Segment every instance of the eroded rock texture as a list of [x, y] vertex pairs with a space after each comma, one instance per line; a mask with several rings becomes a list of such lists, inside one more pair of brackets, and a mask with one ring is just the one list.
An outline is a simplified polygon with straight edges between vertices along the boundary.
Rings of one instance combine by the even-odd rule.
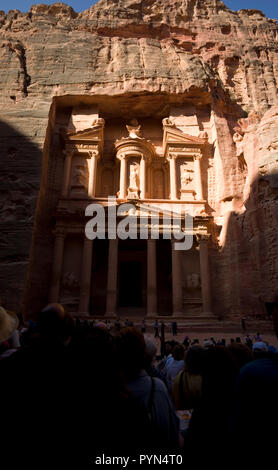
[[[188, 109], [194, 108], [193, 115], [199, 116], [199, 129], [208, 131], [212, 152], [208, 164], [208, 177], [202, 182], [207, 189], [208, 210], [214, 221], [210, 250], [214, 311], [220, 315], [244, 313], [261, 313], [262, 301], [270, 301], [278, 284], [277, 272], [278, 246], [277, 235], [278, 107], [278, 26], [275, 20], [268, 19], [258, 10], [231, 11], [219, 0], [101, 0], [87, 11], [78, 14], [65, 4], [34, 5], [28, 14], [13, 10], [6, 15], [0, 11], [0, 74], [1, 134], [0, 210], [1, 218], [0, 247], [1, 251], [0, 294], [4, 305], [19, 310], [22, 305], [25, 284], [27, 279], [25, 308], [28, 312], [46, 301], [50, 267], [45, 259], [46, 247], [52, 239], [51, 215], [60, 189], [54, 181], [55, 168], [52, 161], [59, 144], [59, 127], [67, 124], [73, 105], [96, 103], [105, 108], [106, 97], [110, 97], [111, 109], [117, 108], [117, 99], [125, 95], [131, 101], [121, 102], [121, 115], [129, 119], [130, 102], [137, 117], [148, 114], [148, 109], [155, 109], [156, 117], [167, 117], [172, 104]], [[41, 256], [41, 272], [40, 283], [27, 269]], [[35, 292], [37, 305], [30, 305], [30, 292]], [[52, 184], [51, 197], [46, 189]]]

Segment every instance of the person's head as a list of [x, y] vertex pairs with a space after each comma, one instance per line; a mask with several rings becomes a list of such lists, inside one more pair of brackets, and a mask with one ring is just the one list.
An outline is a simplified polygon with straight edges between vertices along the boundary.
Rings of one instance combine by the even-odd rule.
[[64, 344], [71, 338], [74, 332], [74, 321], [71, 315], [65, 312], [64, 308], [61, 304], [57, 303], [48, 304], [38, 315], [38, 328], [41, 340], [45, 340], [50, 343], [53, 342]]
[[181, 344], [178, 344], [173, 348], [172, 355], [174, 359], [174, 360], [179, 361], [184, 360], [185, 351], [185, 347]]
[[253, 352], [254, 359], [262, 359], [268, 356], [268, 348], [267, 344], [261, 341], [259, 341], [254, 343], [252, 348]]
[[146, 369], [147, 369], [152, 366], [153, 363], [155, 359], [157, 351], [157, 347], [155, 343], [150, 339], [145, 339], [146, 348], [145, 353], [145, 363]]
[[252, 353], [248, 347], [241, 343], [236, 342], [232, 343], [228, 346], [228, 350], [231, 354], [233, 358], [238, 371], [246, 364], [251, 361], [252, 361], [253, 357]]
[[172, 345], [170, 341], [166, 341], [165, 344], [165, 349], [166, 355], [167, 355], [171, 354], [172, 350]]
[[194, 346], [190, 347], [186, 353], [185, 358], [186, 369], [187, 369], [189, 373], [196, 375], [200, 375], [202, 373], [204, 361], [204, 348], [198, 345], [192, 345]]
[[122, 330], [117, 338], [117, 350], [121, 368], [124, 375], [128, 378], [135, 376], [144, 368], [145, 362], [145, 357], [146, 347], [145, 340], [143, 335], [140, 331], [133, 327], [129, 327]]
[[241, 338], [240, 337], [236, 337], [236, 343], [241, 343]]
[[205, 399], [213, 402], [215, 406], [219, 406], [221, 402], [223, 403], [231, 396], [233, 392], [238, 371], [232, 356], [228, 348], [221, 346], [217, 346], [205, 350], [204, 364], [202, 376], [203, 380], [203, 392]]

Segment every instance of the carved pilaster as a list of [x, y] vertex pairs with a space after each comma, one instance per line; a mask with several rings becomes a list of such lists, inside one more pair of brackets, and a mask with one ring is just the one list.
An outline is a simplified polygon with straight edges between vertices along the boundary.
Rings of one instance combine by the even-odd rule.
[[197, 234], [197, 240], [199, 244], [200, 262], [200, 271], [201, 275], [202, 293], [203, 307], [203, 311], [207, 313], [211, 312], [211, 293], [210, 272], [209, 265], [208, 246], [208, 242], [210, 238], [210, 234]]
[[61, 280], [62, 268], [63, 262], [64, 244], [66, 233], [64, 228], [59, 227], [54, 232], [55, 236], [55, 240], [53, 257], [52, 270], [52, 278], [50, 291], [49, 298], [50, 303], [59, 301], [60, 286]]
[[168, 159], [170, 166], [170, 198], [171, 200], [175, 200], [178, 199], [177, 194], [177, 176], [176, 165], [177, 155], [175, 154], [169, 154]]

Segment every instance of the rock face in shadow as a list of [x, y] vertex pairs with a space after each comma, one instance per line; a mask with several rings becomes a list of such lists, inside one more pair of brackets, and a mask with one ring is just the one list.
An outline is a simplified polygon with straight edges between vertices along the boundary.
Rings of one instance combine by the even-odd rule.
[[[57, 105], [60, 99], [69, 116], [73, 105], [92, 102], [97, 97], [104, 107], [106, 97], [130, 96], [136, 98], [138, 114], [145, 113], [150, 105], [149, 96], [153, 96], [153, 103], [166, 96], [166, 108], [159, 111], [161, 118], [167, 116], [167, 107], [172, 101], [208, 108], [211, 129], [210, 142], [213, 150], [208, 181], [203, 182], [208, 188], [208, 205], [214, 218], [214, 234], [211, 244], [211, 265], [215, 310], [219, 313], [255, 312], [258, 298], [250, 308], [255, 290], [263, 298], [270, 300], [278, 283], [275, 261], [278, 256], [277, 234], [274, 229], [277, 218], [277, 202], [278, 52], [278, 21], [268, 19], [258, 10], [230, 11], [221, 0], [101, 0], [88, 10], [78, 14], [70, 7], [62, 3], [32, 6], [28, 14], [13, 10], [6, 14], [0, 11], [0, 96], [1, 144], [0, 177], [1, 251], [0, 296], [5, 305], [16, 310], [21, 308], [32, 240], [37, 243], [36, 256], [43, 256], [43, 246], [52, 234], [50, 215], [45, 216], [49, 201], [46, 190], [51, 151], [59, 140]], [[234, 275], [234, 270], [247, 273], [243, 284]], [[46, 301], [46, 285], [41, 285], [41, 298]], [[39, 289], [29, 278], [28, 289]], [[251, 255], [250, 246], [254, 246], [255, 256]]]

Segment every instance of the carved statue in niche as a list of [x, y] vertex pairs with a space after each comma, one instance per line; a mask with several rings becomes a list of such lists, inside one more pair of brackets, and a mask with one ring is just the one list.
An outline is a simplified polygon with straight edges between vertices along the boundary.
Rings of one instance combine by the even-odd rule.
[[198, 273], [191, 273], [187, 275], [187, 286], [188, 288], [193, 290], [198, 289], [201, 287], [200, 276]]
[[134, 162], [130, 164], [129, 173], [129, 177], [128, 198], [138, 198], [139, 196], [139, 167], [138, 163]]
[[72, 272], [66, 272], [63, 277], [62, 285], [64, 289], [69, 290], [79, 287], [79, 283], [74, 273]]
[[85, 164], [80, 164], [80, 163], [74, 166], [73, 175], [73, 187], [81, 188], [83, 189], [87, 189], [88, 176], [87, 171]]
[[180, 168], [181, 180], [181, 189], [185, 189], [193, 180], [193, 170], [189, 169], [187, 166], [187, 164], [183, 164]]
[[141, 139], [140, 135], [141, 133], [141, 126], [138, 122], [137, 119], [132, 119], [129, 125], [126, 125], [127, 130], [129, 134], [129, 137], [133, 139], [137, 139], [139, 138]]

